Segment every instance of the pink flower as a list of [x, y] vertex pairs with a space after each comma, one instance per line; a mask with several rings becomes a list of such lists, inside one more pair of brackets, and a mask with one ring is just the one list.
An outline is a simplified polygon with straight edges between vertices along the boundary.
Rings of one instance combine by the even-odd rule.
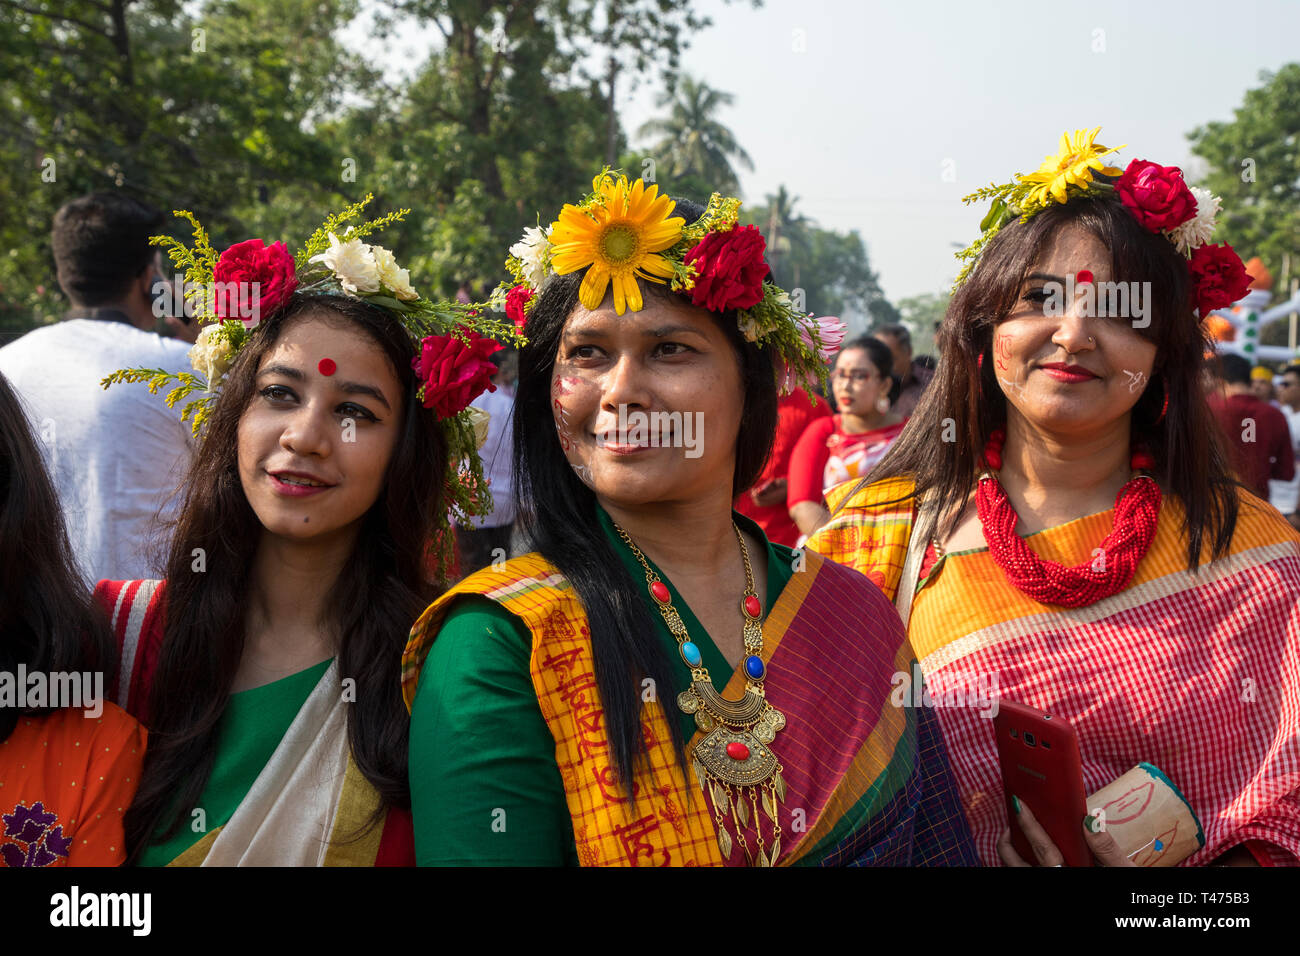
[[421, 355], [412, 361], [412, 366], [424, 388], [423, 407], [434, 409], [440, 419], [449, 418], [461, 412], [483, 391], [496, 391], [490, 379], [497, 369], [487, 358], [504, 347], [497, 342], [467, 330], [468, 344], [457, 337], [448, 335], [428, 336], [422, 340]]
[[[233, 245], [222, 253], [214, 269], [216, 315], [221, 319], [238, 318], [250, 329], [258, 325], [262, 317], [271, 315], [290, 298], [297, 285], [294, 259], [281, 241], [268, 246], [260, 239], [251, 239]], [[252, 286], [257, 283], [257, 297], [253, 297]]]
[[1197, 201], [1185, 183], [1179, 167], [1167, 167], [1148, 161], [1134, 159], [1113, 186], [1124, 204], [1145, 228], [1153, 232], [1172, 230], [1196, 216]]
[[686, 254], [684, 262], [696, 266], [696, 276], [691, 294], [693, 304], [715, 312], [753, 307], [763, 298], [763, 281], [771, 271], [764, 260], [765, 240], [755, 226], [742, 226], [727, 231], [709, 233]]
[[[847, 327], [841, 320], [833, 316], [825, 316], [818, 318], [808, 316], [799, 321], [799, 334], [804, 344], [810, 352], [816, 351], [822, 362], [828, 363], [838, 351], [845, 336]], [[817, 340], [812, 335], [814, 329], [817, 333]]]
[[518, 333], [523, 335], [526, 323], [525, 305], [533, 298], [533, 290], [522, 284], [512, 288], [507, 295], [505, 306], [506, 315], [512, 320]]

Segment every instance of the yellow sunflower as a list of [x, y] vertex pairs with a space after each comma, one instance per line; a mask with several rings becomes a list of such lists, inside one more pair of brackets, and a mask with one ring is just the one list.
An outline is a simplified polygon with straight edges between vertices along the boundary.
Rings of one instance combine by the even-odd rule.
[[646, 186], [640, 178], [630, 185], [624, 175], [601, 174], [592, 183], [598, 198], [586, 209], [566, 203], [551, 228], [549, 239], [553, 246], [551, 262], [557, 274], [569, 274], [590, 265], [579, 289], [579, 300], [586, 309], [598, 309], [612, 279], [615, 311], [621, 316], [628, 309], [639, 311], [644, 304], [636, 278], [662, 283], [674, 273], [671, 262], [660, 253], [677, 243], [686, 221], [681, 217], [668, 218], [676, 203], [668, 197], [658, 195], [657, 185]]
[[1101, 158], [1124, 147], [1109, 148], [1094, 142], [1100, 127], [1089, 130], [1076, 130], [1072, 137], [1067, 133], [1062, 134], [1057, 154], [1046, 157], [1035, 173], [1016, 176], [1022, 182], [1040, 184], [1029, 193], [1027, 202], [1031, 206], [1046, 206], [1049, 196], [1060, 204], [1068, 200], [1068, 186], [1080, 186], [1086, 190], [1092, 181], [1092, 169], [1109, 176], [1122, 175], [1122, 169], [1104, 165]]

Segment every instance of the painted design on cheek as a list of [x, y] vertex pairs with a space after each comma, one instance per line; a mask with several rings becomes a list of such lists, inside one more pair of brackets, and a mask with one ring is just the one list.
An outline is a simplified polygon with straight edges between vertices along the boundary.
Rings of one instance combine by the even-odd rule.
[[1134, 372], [1127, 370], [1123, 370], [1125, 375], [1129, 376], [1128, 389], [1131, 393], [1145, 386], [1147, 379], [1144, 373], [1140, 371]]
[[1076, 286], [1094, 283], [1094, 274], [1090, 271], [1085, 269], [1079, 271], [1075, 277], [1075, 282]]
[[1023, 383], [1016, 381], [1009, 381], [1000, 378], [997, 380], [1010, 391], [1020, 394], [1023, 391], [1024, 387]]
[[318, 364], [318, 370], [321, 375], [328, 377], [334, 375], [337, 369], [336, 363], [331, 358], [322, 358]]
[[1003, 336], [995, 339], [995, 364], [998, 369], [1005, 370], [1009, 369], [1009, 360], [1011, 356], [1010, 344], [1007, 337]]
[[562, 449], [566, 454], [571, 450], [572, 443], [567, 425], [567, 413], [559, 399], [554, 399], [553, 404], [553, 411], [557, 433]]

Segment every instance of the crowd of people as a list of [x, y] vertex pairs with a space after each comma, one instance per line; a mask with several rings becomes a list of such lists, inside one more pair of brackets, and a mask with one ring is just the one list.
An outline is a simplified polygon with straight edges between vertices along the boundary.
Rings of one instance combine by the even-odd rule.
[[[698, 204], [612, 173], [510, 249], [499, 291], [434, 304], [363, 227], [299, 252], [251, 239], [222, 252], [212, 276], [259, 282], [260, 314], [158, 315], [160, 213], [118, 193], [80, 197], [59, 210], [51, 242], [69, 317], [0, 347], [0, 857], [6, 865], [1062, 865], [1044, 811], [1005, 791], [987, 708], [897, 698], [898, 676], [919, 673], [934, 692], [975, 683], [1069, 723], [1078, 737], [1085, 793], [1097, 792], [1138, 765], [1158, 768], [1201, 827], [1187, 865], [1300, 865], [1300, 477], [1300, 364], [1276, 372], [1210, 349], [1200, 320], [1244, 294], [1244, 271], [1171, 166], [1104, 167], [1095, 131], [1002, 192], [937, 331], [935, 361], [915, 354], [908, 328], [893, 324], [845, 341], [842, 322], [801, 314], [769, 275], [760, 230], [739, 224], [733, 198]], [[1097, 313], [1087, 297], [1048, 307], [1064, 276], [1079, 284], [1147, 283], [1150, 321]], [[1089, 819], [1077, 823], [1096, 864], [1132, 867], [1136, 853]], [[192, 429], [158, 390], [202, 370], [205, 404]], [[56, 700], [56, 675], [99, 675], [101, 694]], [[1034, 859], [1015, 849], [1012, 830], [1028, 836]]]

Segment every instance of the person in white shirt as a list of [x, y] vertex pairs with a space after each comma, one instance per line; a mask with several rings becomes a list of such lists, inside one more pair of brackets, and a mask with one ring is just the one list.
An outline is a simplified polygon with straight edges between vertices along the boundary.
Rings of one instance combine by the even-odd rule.
[[514, 405], [513, 391], [505, 384], [505, 362], [510, 350], [502, 350], [489, 358], [498, 368], [491, 382], [498, 387], [493, 391], [485, 391], [470, 404], [490, 414], [487, 439], [479, 452], [493, 501], [493, 511], [489, 516], [473, 519], [473, 525], [458, 524], [456, 530], [460, 575], [464, 577], [497, 561], [503, 561], [511, 556], [511, 542], [516, 509], [516, 499], [513, 483], [513, 433], [512, 420]]
[[192, 436], [160, 394], [152, 395], [145, 389], [103, 389], [99, 381], [114, 370], [138, 365], [172, 371], [189, 371], [188, 351], [198, 326], [169, 316], [165, 324], [189, 341], [165, 338], [155, 333], [154, 287], [162, 278], [162, 260], [148, 237], [162, 232], [166, 220], [160, 211], [120, 194], [98, 193], [67, 202], [55, 216], [51, 239], [61, 288], [73, 304], [66, 319], [30, 332], [0, 349], [0, 369], [21, 399], [54, 480], [80, 570], [89, 581], [151, 578], [152, 538], [155, 516], [170, 517], [168, 503], [188, 464]]
[[1269, 480], [1270, 503], [1280, 511], [1294, 527], [1300, 529], [1300, 364], [1291, 364], [1280, 373], [1276, 388], [1279, 407], [1288, 422], [1293, 450], [1297, 460], [1297, 475], [1290, 481]]

